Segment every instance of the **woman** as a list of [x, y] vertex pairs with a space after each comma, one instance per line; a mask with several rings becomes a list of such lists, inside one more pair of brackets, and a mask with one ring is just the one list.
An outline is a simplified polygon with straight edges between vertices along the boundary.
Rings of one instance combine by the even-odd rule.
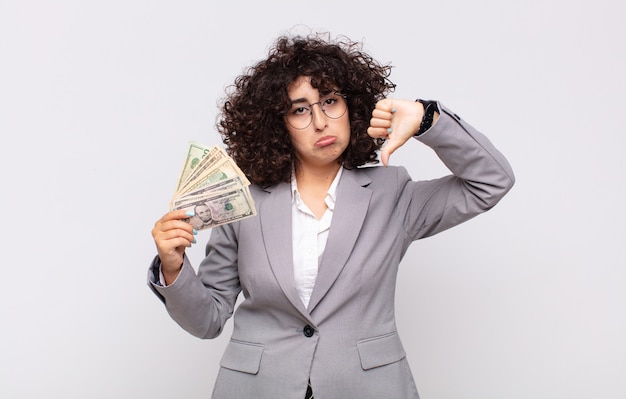
[[[480, 133], [437, 102], [387, 99], [386, 95], [396, 87], [388, 79], [391, 67], [379, 64], [348, 39], [334, 40], [312, 37], [279, 37], [267, 58], [252, 67], [235, 81], [223, 105], [218, 128], [228, 151], [250, 180], [258, 216], [214, 228], [196, 275], [184, 251], [195, 241], [193, 227], [181, 220], [190, 216], [183, 211], [171, 211], [157, 221], [152, 232], [159, 253], [150, 267], [149, 284], [165, 304], [172, 318], [191, 334], [203, 338], [217, 337], [234, 311], [234, 327], [231, 340], [221, 360], [221, 367], [213, 392], [213, 398], [301, 398], [313, 395], [317, 398], [419, 398], [394, 320], [395, 281], [399, 263], [411, 242], [441, 232], [493, 207], [513, 187], [513, 172], [502, 154]], [[413, 182], [404, 167], [387, 166], [390, 154], [413, 137], [434, 149], [453, 174], [434, 180]], [[245, 297], [235, 311], [235, 304], [240, 291]], [[384, 167], [374, 167], [379, 153]]]

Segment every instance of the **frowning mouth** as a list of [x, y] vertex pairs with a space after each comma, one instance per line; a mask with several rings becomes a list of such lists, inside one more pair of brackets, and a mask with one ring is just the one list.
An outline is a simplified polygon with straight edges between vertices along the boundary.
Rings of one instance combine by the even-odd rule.
[[315, 144], [316, 147], [324, 147], [332, 144], [336, 142], [337, 141], [337, 137], [335, 136], [324, 136], [320, 138]]

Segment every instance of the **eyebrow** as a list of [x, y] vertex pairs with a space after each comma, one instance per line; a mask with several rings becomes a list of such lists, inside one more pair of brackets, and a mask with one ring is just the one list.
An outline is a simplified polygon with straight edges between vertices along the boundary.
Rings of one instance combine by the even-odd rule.
[[[303, 97], [301, 98], [293, 99], [289, 99], [292, 104], [301, 103], [311, 104], [308, 99], [307, 99]], [[329, 97], [334, 94], [336, 94], [338, 93], [336, 90], [325, 95], [320, 95], [319, 100], [317, 101], [321, 101]]]
[[290, 99], [290, 100], [292, 104], [299, 103], [309, 103], [307, 99], [305, 98], [300, 98], [296, 99]]

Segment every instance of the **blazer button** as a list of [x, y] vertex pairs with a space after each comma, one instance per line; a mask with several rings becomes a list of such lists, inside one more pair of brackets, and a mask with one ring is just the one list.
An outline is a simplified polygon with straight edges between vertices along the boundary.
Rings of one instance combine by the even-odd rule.
[[303, 333], [305, 337], [312, 337], [314, 334], [315, 329], [310, 326], [310, 325], [306, 325], [303, 330]]

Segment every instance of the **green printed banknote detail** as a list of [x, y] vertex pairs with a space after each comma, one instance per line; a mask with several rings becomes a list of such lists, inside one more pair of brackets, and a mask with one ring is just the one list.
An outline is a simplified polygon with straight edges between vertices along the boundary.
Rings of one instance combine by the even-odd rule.
[[250, 182], [234, 161], [222, 148], [215, 146], [209, 147], [190, 140], [185, 159], [179, 175], [174, 195], [170, 203], [170, 210], [183, 209], [194, 212], [195, 216], [185, 219], [194, 226], [197, 230], [201, 230], [232, 222], [256, 215], [256, 209], [249, 188]]

